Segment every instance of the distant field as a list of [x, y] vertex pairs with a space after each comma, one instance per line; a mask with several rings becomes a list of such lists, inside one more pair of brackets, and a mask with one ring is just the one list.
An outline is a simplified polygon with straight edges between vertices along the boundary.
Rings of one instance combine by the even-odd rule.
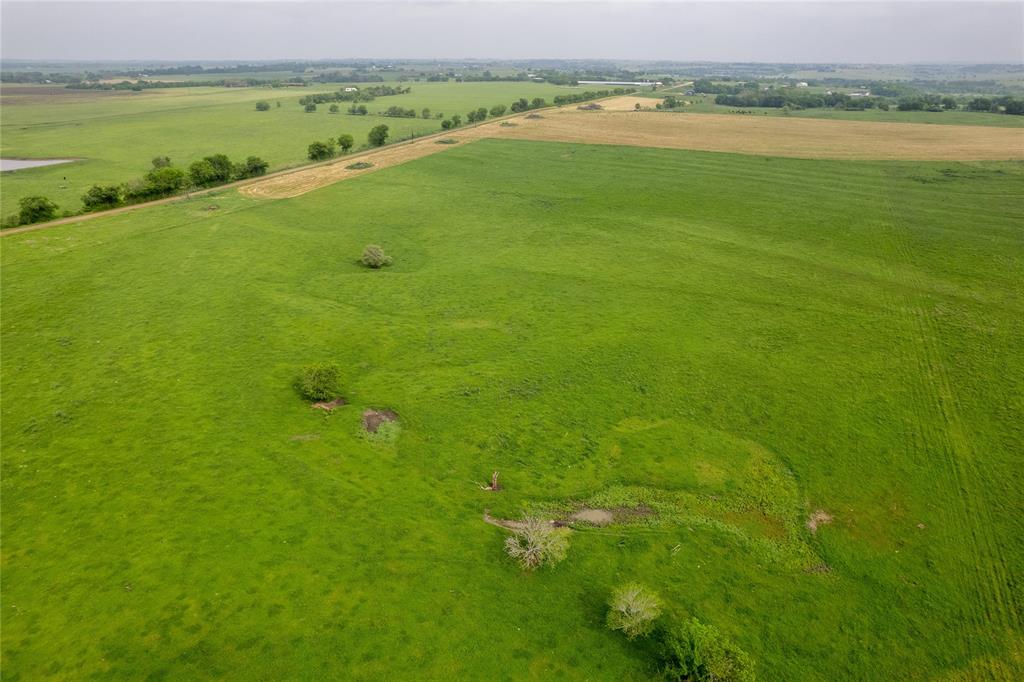
[[[268, 160], [273, 169], [305, 162], [308, 143], [349, 132], [362, 145], [370, 128], [383, 122], [389, 126], [393, 139], [440, 131], [440, 120], [389, 118], [328, 113], [328, 105], [321, 105], [316, 113], [305, 113], [296, 101], [305, 94], [338, 90], [340, 83], [292, 89], [244, 88], [188, 88], [112, 94], [108, 91], [71, 91], [59, 88], [15, 86], [2, 97], [1, 156], [36, 158], [56, 157], [84, 159], [73, 164], [0, 175], [3, 192], [2, 216], [15, 211], [19, 197], [43, 194], [65, 209], [79, 210], [81, 195], [93, 184], [121, 183], [141, 176], [149, 168], [152, 157], [166, 155], [182, 167], [208, 154], [225, 153], [237, 160], [253, 154]], [[367, 105], [372, 113], [393, 105], [461, 115], [482, 105], [509, 104], [520, 97], [551, 97], [570, 88], [534, 83], [410, 83], [410, 95], [379, 98]], [[271, 111], [255, 112], [254, 103], [263, 99], [272, 103]]]
[[[807, 160], [616, 146], [482, 140], [289, 199], [263, 202], [230, 192], [2, 239], [2, 344], [4, 676], [9, 678], [512, 679], [643, 680], [656, 672], [651, 649], [605, 629], [605, 602], [613, 586], [636, 579], [661, 594], [671, 618], [698, 617], [732, 636], [755, 660], [759, 680], [1021, 680], [1024, 501], [1020, 471], [1024, 416], [1024, 170], [1020, 163]], [[660, 506], [657, 518], [573, 532], [567, 560], [553, 570], [525, 576], [502, 553], [503, 531], [482, 522], [484, 509], [504, 518], [596, 498], [634, 510], [641, 499]], [[339, 363], [349, 405], [330, 415], [309, 408], [291, 387], [299, 367], [314, 360]], [[360, 434], [360, 413], [369, 406], [398, 412], [402, 431], [392, 444], [374, 444]], [[381, 243], [396, 262], [373, 273], [354, 263], [366, 243]], [[476, 483], [500, 469], [504, 492], [483, 493]], [[812, 534], [805, 522], [818, 509], [834, 518]]]

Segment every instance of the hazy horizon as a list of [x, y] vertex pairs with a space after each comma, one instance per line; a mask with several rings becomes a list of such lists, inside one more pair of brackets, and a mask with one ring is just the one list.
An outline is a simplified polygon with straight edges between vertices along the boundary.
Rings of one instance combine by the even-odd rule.
[[339, 59], [506, 60], [552, 59], [709, 62], [894, 64], [1024, 64], [1024, 2], [584, 2], [221, 2], [195, 3], [160, 0], [137, 2], [26, 2], [5, 0], [2, 4], [2, 58], [6, 61], [302, 61]]

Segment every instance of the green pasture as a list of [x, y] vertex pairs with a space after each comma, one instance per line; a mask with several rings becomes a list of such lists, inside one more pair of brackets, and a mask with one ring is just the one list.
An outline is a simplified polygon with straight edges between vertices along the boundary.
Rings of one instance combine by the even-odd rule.
[[[389, 126], [392, 139], [441, 131], [439, 119], [384, 118], [376, 115], [352, 116], [344, 113], [348, 103], [338, 103], [342, 113], [330, 114], [325, 103], [314, 113], [306, 113], [297, 101], [307, 93], [336, 91], [343, 84], [322, 84], [301, 88], [181, 88], [112, 95], [101, 91], [92, 99], [81, 99], [81, 91], [36, 97], [23, 94], [25, 86], [17, 88], [18, 95], [4, 98], [0, 119], [0, 155], [5, 157], [82, 159], [76, 163], [4, 173], [0, 178], [1, 216], [16, 212], [21, 196], [46, 195], [64, 210], [80, 211], [82, 195], [94, 184], [117, 184], [143, 176], [155, 156], [168, 156], [181, 167], [210, 154], [224, 153], [237, 161], [254, 154], [267, 160], [273, 170], [305, 162], [308, 143], [345, 133], [353, 134], [359, 145], [365, 145], [368, 130], [383, 122]], [[481, 106], [506, 105], [521, 97], [550, 99], [572, 88], [530, 82], [450, 83], [406, 83], [413, 91], [408, 95], [380, 97], [366, 104], [372, 115], [393, 106], [462, 115]], [[257, 113], [254, 104], [262, 99], [271, 103], [271, 110]]]
[[[760, 680], [1020, 680], [1024, 488], [1019, 469], [1024, 442], [1024, 165], [1009, 163], [832, 162], [632, 148], [486, 140], [284, 200], [261, 202], [230, 192], [3, 238], [2, 396], [3, 668], [6, 679], [334, 679], [641, 680], [656, 674], [650, 641], [629, 642], [603, 625], [611, 588], [635, 579], [662, 595], [668, 621], [693, 615], [718, 627], [751, 654]], [[502, 553], [504, 531], [482, 522], [483, 513], [514, 519], [524, 511], [569, 509], [580, 503], [657, 511], [631, 524], [573, 531], [567, 560], [553, 569], [525, 575]], [[300, 367], [316, 361], [340, 364], [348, 405], [329, 415], [309, 407], [291, 387]], [[361, 436], [360, 415], [369, 406], [400, 414], [398, 440], [379, 444]], [[395, 264], [374, 272], [355, 263], [366, 243], [382, 244]], [[816, 509], [834, 517], [813, 534], [803, 524]], [[503, 492], [477, 488], [499, 469]]]

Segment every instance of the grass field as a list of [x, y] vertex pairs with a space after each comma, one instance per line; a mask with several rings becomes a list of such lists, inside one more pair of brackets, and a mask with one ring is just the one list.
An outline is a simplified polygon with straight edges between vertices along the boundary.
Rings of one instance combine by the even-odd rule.
[[[212, 153], [225, 153], [237, 161], [254, 154], [270, 162], [271, 170], [305, 162], [308, 143], [349, 132], [363, 146], [369, 129], [383, 122], [389, 126], [392, 139], [437, 132], [442, 121], [328, 113], [328, 105], [320, 105], [316, 113], [306, 113], [296, 101], [306, 93], [336, 91], [342, 83], [291, 89], [245, 88], [187, 88], [116, 94], [97, 90], [86, 95], [59, 87], [6, 86], [3, 91], [14, 93], [3, 97], [0, 155], [7, 157], [46, 158], [82, 158], [76, 163], [2, 174], [2, 215], [13, 213], [21, 196], [46, 195], [63, 209], [80, 210], [82, 195], [94, 184], [116, 184], [140, 177], [149, 169], [152, 157], [167, 155], [181, 167]], [[508, 103], [520, 97], [546, 97], [572, 90], [543, 83], [408, 83], [411, 94], [378, 98], [366, 106], [373, 113], [394, 105], [464, 116], [470, 109]], [[270, 112], [256, 112], [253, 105], [261, 99], [273, 103]]]
[[[3, 669], [8, 679], [103, 677], [277, 679], [647, 679], [653, 672], [650, 651], [604, 628], [605, 601], [612, 586], [638, 579], [661, 594], [672, 616], [694, 615], [720, 627], [752, 654], [761, 680], [915, 679], [1012, 680], [1024, 674], [1020, 592], [1024, 509], [1019, 457], [1023, 446], [1024, 170], [1019, 163], [867, 162], [790, 159], [623, 147], [484, 140], [289, 199], [263, 202], [233, 192], [3, 239]], [[608, 504], [650, 503], [661, 521], [573, 532], [568, 559], [553, 570], [525, 576], [502, 554], [503, 531], [481, 522], [484, 509], [505, 517], [593, 498]], [[314, 360], [340, 363], [350, 405], [328, 416], [308, 407], [290, 387], [299, 367]], [[393, 444], [371, 443], [360, 435], [359, 414], [368, 406], [396, 409], [403, 429]], [[396, 264], [369, 272], [353, 262], [370, 241], [384, 245]], [[818, 508], [835, 517], [813, 535], [802, 524]], [[497, 468], [506, 490], [492, 495], [476, 487]]]

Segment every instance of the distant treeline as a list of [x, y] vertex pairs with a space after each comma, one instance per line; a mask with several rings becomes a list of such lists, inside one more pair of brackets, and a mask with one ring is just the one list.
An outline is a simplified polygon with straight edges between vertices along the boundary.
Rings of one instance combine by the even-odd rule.
[[[124, 81], [117, 83], [85, 82], [70, 82], [65, 87], [69, 89], [82, 90], [121, 90], [140, 91], [150, 89], [167, 89], [197, 87], [255, 87], [259, 86], [280, 87], [290, 87], [285, 81], [248, 78], [250, 79], [224, 79], [208, 81], [148, 81], [144, 80], [132, 81]], [[300, 78], [298, 83], [304, 84]]]
[[[777, 88], [774, 84], [764, 89], [763, 83], [753, 82], [714, 82], [709, 79], [698, 79], [692, 86], [693, 92], [703, 94], [716, 94], [715, 104], [743, 108], [840, 108], [850, 110], [859, 110], [875, 108], [886, 110], [894, 106], [901, 111], [930, 111], [935, 112], [961, 109], [1018, 115], [1024, 114], [1024, 101], [1010, 96], [965, 99], [937, 93], [922, 93], [902, 83], [886, 83], [871, 81], [857, 83], [872, 95], [855, 96], [836, 92], [819, 93], [791, 87]], [[844, 79], [826, 79], [832, 81], [851, 82]]]
[[411, 92], [411, 87], [393, 86], [382, 85], [384, 86], [371, 86], [350, 92], [341, 90], [331, 93], [317, 93], [308, 95], [299, 99], [299, 104], [303, 106], [334, 102], [366, 102], [371, 101], [377, 97], [407, 94]]
[[589, 91], [585, 91], [581, 93], [576, 93], [561, 95], [557, 95], [552, 99], [555, 105], [561, 105], [575, 103], [617, 95], [624, 95], [636, 92], [636, 88], [616, 88], [611, 90]]
[[314, 79], [319, 82], [330, 83], [334, 83], [338, 82], [347, 83], [383, 82], [384, 78], [380, 75], [361, 72], [332, 71], [321, 73]]

